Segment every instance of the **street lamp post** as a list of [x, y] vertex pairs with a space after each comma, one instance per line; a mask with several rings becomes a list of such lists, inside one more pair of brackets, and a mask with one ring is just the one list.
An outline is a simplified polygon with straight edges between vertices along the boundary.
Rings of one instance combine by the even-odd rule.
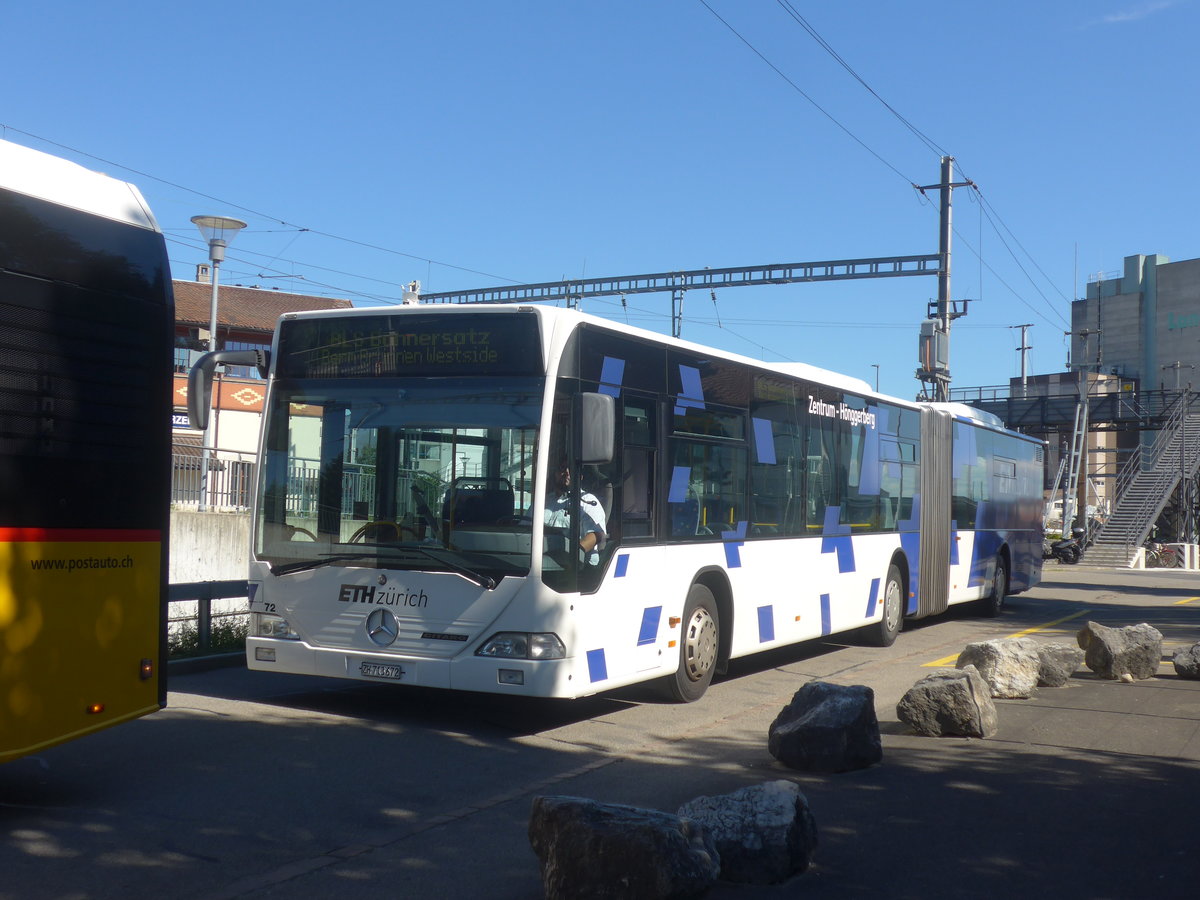
[[[191, 221], [196, 225], [208, 243], [211, 266], [210, 280], [211, 284], [209, 352], [217, 349], [219, 264], [225, 259], [225, 250], [229, 242], [248, 223], [229, 217], [202, 215], [192, 217]], [[214, 454], [220, 401], [219, 391], [216, 400], [216, 407], [205, 431], [203, 443], [199, 510], [203, 511], [210, 506], [208, 492], [211, 460]]]
[[880, 364], [870, 364], [875, 370], [875, 390], [878, 394], [880, 385], [879, 381], [880, 375]]

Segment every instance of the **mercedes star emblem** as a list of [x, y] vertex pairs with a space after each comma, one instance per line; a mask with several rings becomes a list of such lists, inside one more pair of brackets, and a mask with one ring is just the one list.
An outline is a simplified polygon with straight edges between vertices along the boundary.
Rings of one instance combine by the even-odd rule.
[[366, 631], [371, 640], [377, 645], [386, 647], [392, 644], [397, 638], [399, 631], [398, 624], [393, 614], [387, 609], [377, 608], [368, 615], [365, 624]]

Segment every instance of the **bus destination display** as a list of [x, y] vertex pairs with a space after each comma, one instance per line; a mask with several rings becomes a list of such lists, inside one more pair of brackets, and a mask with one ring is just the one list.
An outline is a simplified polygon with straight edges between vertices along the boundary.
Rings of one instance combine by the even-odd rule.
[[464, 375], [535, 374], [541, 371], [542, 359], [536, 318], [532, 315], [483, 313], [454, 315], [390, 315], [293, 320], [282, 322], [276, 371], [279, 378], [313, 378], [377, 376], [460, 376]]

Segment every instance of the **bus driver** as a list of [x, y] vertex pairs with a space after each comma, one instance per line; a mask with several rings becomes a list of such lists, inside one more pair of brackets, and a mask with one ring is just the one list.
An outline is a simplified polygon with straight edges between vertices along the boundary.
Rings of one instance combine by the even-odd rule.
[[[606, 536], [606, 519], [602, 503], [592, 494], [585, 491], [580, 493], [580, 547], [587, 565], [599, 565], [599, 553]], [[551, 527], [569, 529], [571, 525], [570, 515], [571, 471], [566, 459], [560, 461], [555, 473], [554, 484], [548, 488], [544, 516], [544, 524]]]

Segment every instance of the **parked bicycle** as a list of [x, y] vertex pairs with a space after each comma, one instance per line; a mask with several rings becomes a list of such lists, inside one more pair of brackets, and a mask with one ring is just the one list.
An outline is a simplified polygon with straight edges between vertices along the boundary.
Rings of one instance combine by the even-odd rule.
[[1145, 567], [1150, 568], [1154, 567], [1165, 568], [1179, 568], [1183, 566], [1183, 559], [1178, 549], [1149, 539], [1145, 545]]

